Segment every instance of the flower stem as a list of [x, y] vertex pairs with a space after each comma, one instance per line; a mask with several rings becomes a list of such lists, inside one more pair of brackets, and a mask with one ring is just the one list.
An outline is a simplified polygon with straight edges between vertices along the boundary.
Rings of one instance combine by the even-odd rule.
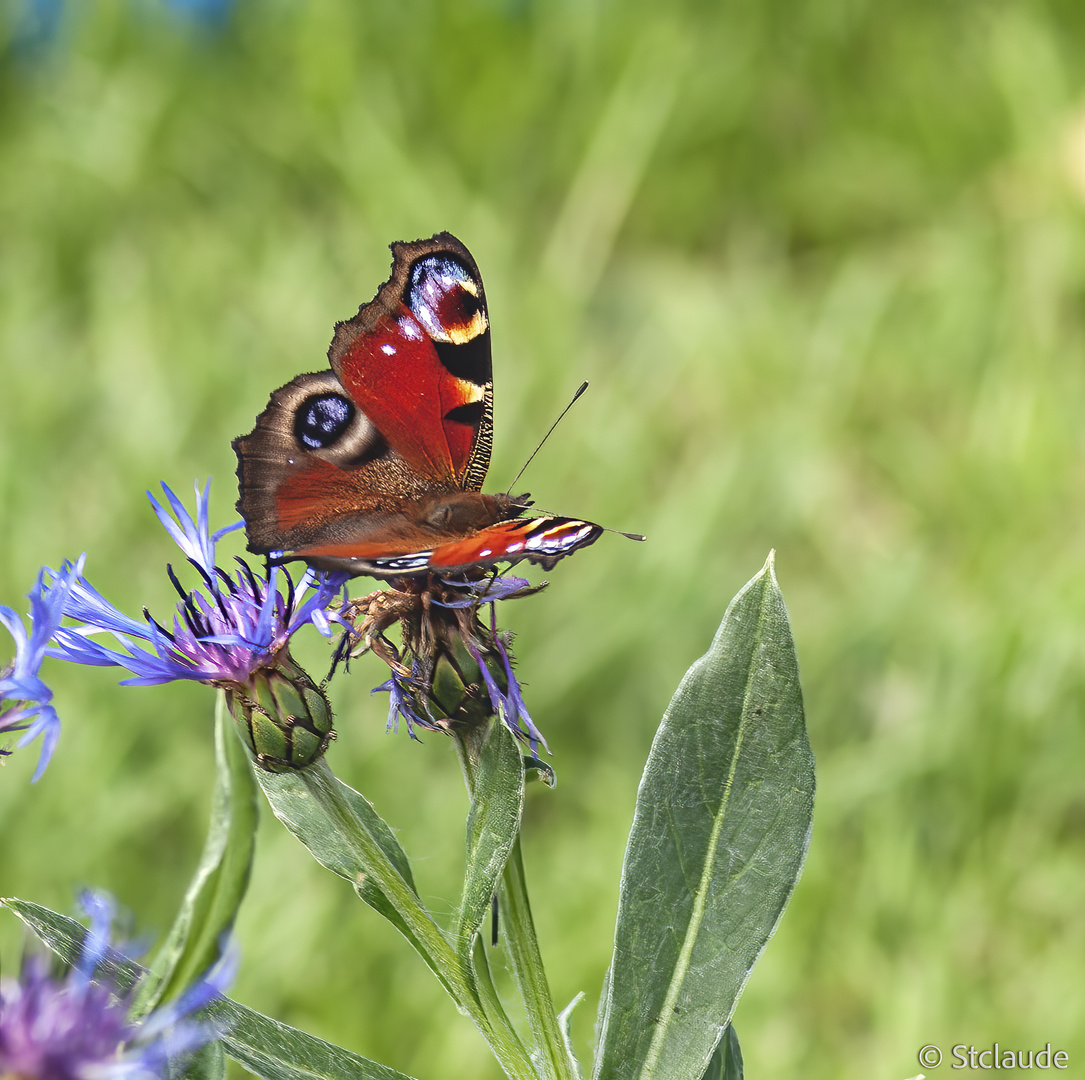
[[[543, 1080], [577, 1080], [577, 1074], [567, 1052], [557, 1019], [535, 932], [527, 890], [520, 839], [517, 835], [502, 876], [503, 888], [499, 897], [500, 915], [512, 972], [534, 1037], [535, 1051], [533, 1058]], [[483, 738], [481, 729], [466, 733], [458, 733], [455, 741], [469, 794], [473, 801], [478, 755], [478, 741]]]
[[576, 1080], [576, 1073], [567, 1053], [558, 1023], [535, 932], [527, 890], [521, 845], [518, 836], [503, 876], [504, 888], [500, 906], [511, 966], [538, 1049], [546, 1076], [559, 1080]]
[[[495, 1015], [485, 1007], [486, 993], [477, 986], [473, 973], [465, 968], [448, 940], [385, 850], [392, 836], [364, 799], [337, 780], [323, 759], [305, 769], [281, 774], [257, 769], [255, 774], [275, 814], [310, 850], [319, 862], [353, 883], [366, 901], [372, 903], [403, 933], [441, 981], [462, 1012], [474, 1021], [510, 1080], [539, 1080], [538, 1073], [504, 1014]], [[375, 886], [377, 893], [367, 898], [363, 887]]]

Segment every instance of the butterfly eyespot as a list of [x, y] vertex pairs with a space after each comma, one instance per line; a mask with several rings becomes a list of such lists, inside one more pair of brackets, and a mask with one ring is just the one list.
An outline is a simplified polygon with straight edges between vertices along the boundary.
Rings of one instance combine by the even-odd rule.
[[466, 289], [457, 291], [452, 297], [456, 303], [461, 320], [465, 323], [470, 323], [481, 310], [481, 302], [477, 296]]
[[409, 309], [435, 341], [460, 345], [470, 342], [488, 329], [488, 320], [483, 307], [480, 284], [462, 262], [448, 255], [430, 255], [418, 260], [412, 267], [407, 302]]
[[338, 393], [321, 393], [308, 398], [298, 408], [295, 418], [295, 435], [300, 444], [314, 450], [327, 448], [336, 442], [350, 426], [355, 414], [355, 407], [349, 399]]

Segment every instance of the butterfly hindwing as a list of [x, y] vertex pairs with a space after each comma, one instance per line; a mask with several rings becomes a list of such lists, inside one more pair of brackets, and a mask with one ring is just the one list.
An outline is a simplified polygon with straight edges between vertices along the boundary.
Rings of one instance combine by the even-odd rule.
[[297, 552], [318, 567], [379, 576], [397, 576], [424, 571], [448, 574], [472, 568], [489, 567], [500, 563], [509, 565], [526, 560], [550, 568], [559, 558], [594, 542], [604, 532], [600, 526], [581, 520], [547, 515], [533, 518], [519, 518], [499, 522], [456, 539], [448, 539], [429, 546], [416, 545], [414, 551], [405, 545], [394, 551], [388, 543], [323, 544], [306, 548]]
[[498, 523], [469, 537], [441, 545], [432, 552], [428, 563], [433, 569], [445, 572], [478, 565], [487, 566], [501, 562], [510, 564], [524, 559], [549, 567], [561, 557], [594, 542], [604, 532], [600, 526], [577, 519], [544, 516], [535, 518], [522, 518]]
[[430, 489], [389, 447], [373, 423], [353, 403], [332, 371], [299, 376], [273, 393], [252, 434], [235, 439], [240, 495], [237, 508], [245, 520], [250, 550], [261, 553], [297, 549], [317, 543], [387, 541], [403, 518], [399, 508], [416, 505]]

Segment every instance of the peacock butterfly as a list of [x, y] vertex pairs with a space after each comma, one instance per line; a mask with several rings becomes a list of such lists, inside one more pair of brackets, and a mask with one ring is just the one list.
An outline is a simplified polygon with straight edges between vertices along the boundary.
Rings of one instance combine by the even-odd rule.
[[481, 493], [492, 444], [492, 377], [489, 318], [480, 272], [466, 247], [448, 232], [425, 240], [394, 243], [392, 275], [352, 319], [337, 323], [329, 351], [330, 371], [301, 375], [274, 392], [251, 433], [234, 440], [240, 496], [236, 507], [245, 521], [249, 551], [282, 559], [301, 558], [317, 568], [387, 578], [468, 572], [526, 559], [549, 568], [560, 558], [594, 542], [604, 530], [591, 522], [549, 515], [525, 516], [530, 499]]

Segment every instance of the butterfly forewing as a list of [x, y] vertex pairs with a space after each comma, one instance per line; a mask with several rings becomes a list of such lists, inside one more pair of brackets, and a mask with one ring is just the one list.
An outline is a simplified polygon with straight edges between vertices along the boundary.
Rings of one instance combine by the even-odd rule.
[[480, 489], [487, 468], [492, 437], [492, 374], [489, 322], [481, 276], [471, 256], [459, 241], [445, 232], [427, 241], [392, 245], [395, 259], [391, 278], [354, 318], [338, 325], [329, 353], [331, 364], [351, 397], [379, 429], [389, 445], [423, 476], [471, 490]]

